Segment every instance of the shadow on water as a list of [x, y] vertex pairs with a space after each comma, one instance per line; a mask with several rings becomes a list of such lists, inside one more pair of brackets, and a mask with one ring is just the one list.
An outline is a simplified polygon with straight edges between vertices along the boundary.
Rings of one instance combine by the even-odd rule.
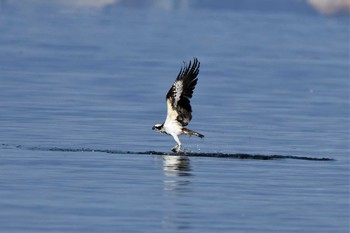
[[[104, 149], [78, 148], [69, 148], [47, 147], [28, 147], [20, 145], [1, 144], [1, 148], [14, 148], [26, 150], [39, 151], [46, 151], [69, 152], [96, 152], [112, 154], [118, 154], [149, 155], [157, 155], [167, 157], [175, 156], [179, 158], [196, 157], [206, 157], [219, 158], [242, 159], [267, 160], [282, 159], [295, 159], [299, 160], [320, 161], [335, 161], [335, 159], [326, 157], [314, 157], [304, 156], [282, 155], [266, 155], [256, 154], [234, 153], [219, 153], [221, 152], [209, 153], [188, 152], [180, 153], [170, 153], [154, 151], [147, 151], [141, 152], [116, 150]], [[185, 160], [181, 162], [181, 158], [178, 162], [178, 166], [185, 164]]]

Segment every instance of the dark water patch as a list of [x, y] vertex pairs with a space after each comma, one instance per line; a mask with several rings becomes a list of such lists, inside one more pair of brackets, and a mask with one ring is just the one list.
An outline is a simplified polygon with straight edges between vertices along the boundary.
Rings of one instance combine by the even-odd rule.
[[[186, 152], [184, 153], [180, 153], [180, 155], [185, 155], [191, 157], [209, 157], [222, 158], [243, 159], [267, 160], [278, 159], [294, 159], [305, 160], [326, 161], [333, 161], [335, 160], [331, 158], [321, 157], [323, 158], [314, 157], [302, 156], [280, 155], [265, 155], [257, 154], [235, 153], [204, 153], [190, 152]], [[144, 152], [138, 152], [138, 154], [149, 154], [164, 155], [168, 155], [168, 153], [152, 151], [148, 151]], [[175, 155], [177, 154], [172, 154]]]
[[236, 153], [224, 153], [216, 152], [212, 153], [194, 152], [170, 153], [157, 151], [126, 151], [120, 150], [102, 149], [80, 148], [70, 148], [48, 147], [30, 147], [19, 145], [15, 145], [1, 144], [2, 148], [15, 148], [27, 150], [38, 151], [68, 152], [96, 152], [112, 154], [123, 154], [146, 155], [158, 155], [162, 156], [167, 155], [171, 155], [175, 156], [178, 155], [192, 157], [207, 157], [218, 158], [241, 159], [266, 160], [283, 159], [309, 160], [310, 161], [335, 161], [335, 159], [326, 157], [314, 157], [304, 156], [282, 155], [266, 155], [258, 154]]

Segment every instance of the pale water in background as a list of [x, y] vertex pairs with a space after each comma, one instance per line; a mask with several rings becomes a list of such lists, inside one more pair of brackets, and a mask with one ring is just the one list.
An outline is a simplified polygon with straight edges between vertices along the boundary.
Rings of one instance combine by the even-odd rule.
[[[349, 18], [345, 15], [320, 15], [305, 1], [280, 0], [260, 1], [134, 1], [53, 1], [30, 0], [26, 1], [0, 1], [0, 232], [349, 232]], [[205, 139], [181, 137], [188, 151], [199, 153], [245, 153], [249, 154], [305, 156], [315, 158], [331, 158], [335, 161], [313, 161], [286, 159], [274, 160], [253, 160], [137, 154], [148, 151], [169, 152], [175, 143], [171, 137], [158, 134], [151, 130], [153, 124], [164, 122], [166, 110], [165, 96], [184, 61], [188, 61], [197, 56], [201, 62], [199, 79], [192, 102], [193, 119], [188, 128], [204, 133]]]

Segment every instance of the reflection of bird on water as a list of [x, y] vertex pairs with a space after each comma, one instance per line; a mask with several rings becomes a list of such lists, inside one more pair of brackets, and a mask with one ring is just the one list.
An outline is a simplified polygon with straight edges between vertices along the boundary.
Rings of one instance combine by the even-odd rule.
[[190, 161], [188, 157], [186, 156], [171, 156], [165, 155], [167, 156], [163, 156], [164, 166], [164, 172], [165, 170], [167, 176], [187, 176], [191, 175], [190, 172], [191, 170], [190, 165]]
[[185, 180], [185, 177], [191, 176], [191, 172], [190, 161], [188, 157], [186, 156], [171, 156], [165, 155], [167, 156], [163, 156], [163, 168], [165, 176], [169, 179], [165, 179], [164, 182], [165, 187], [163, 188], [167, 191], [172, 191], [182, 189], [186, 187], [190, 182], [187, 177]]

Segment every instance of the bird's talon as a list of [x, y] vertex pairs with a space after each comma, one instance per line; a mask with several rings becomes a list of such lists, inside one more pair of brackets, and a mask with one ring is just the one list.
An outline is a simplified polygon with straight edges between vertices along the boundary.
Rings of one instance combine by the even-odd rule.
[[182, 152], [181, 147], [182, 146], [177, 145], [176, 146], [172, 148], [172, 152], [177, 153]]

